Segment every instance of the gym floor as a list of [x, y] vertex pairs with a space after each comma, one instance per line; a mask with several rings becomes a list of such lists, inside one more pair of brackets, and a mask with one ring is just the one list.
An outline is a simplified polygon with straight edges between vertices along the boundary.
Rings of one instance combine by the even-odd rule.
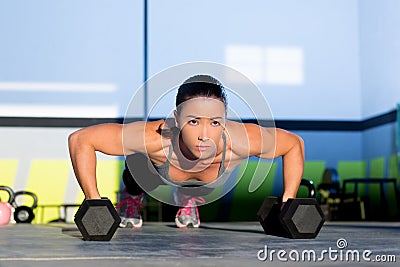
[[[89, 267], [116, 266], [245, 266], [290, 266], [329, 266], [358, 265], [377, 266], [397, 266], [400, 259], [400, 222], [326, 222], [316, 239], [294, 240], [265, 235], [259, 222], [203, 223], [199, 229], [179, 229], [171, 222], [144, 222], [142, 229], [118, 229], [112, 240], [108, 242], [83, 241], [79, 232], [74, 224], [18, 225], [9, 225], [0, 227], [0, 267], [39, 266], [85, 266]], [[316, 261], [311, 260], [314, 258], [312, 251], [314, 251]], [[358, 262], [356, 254], [361, 258]]]

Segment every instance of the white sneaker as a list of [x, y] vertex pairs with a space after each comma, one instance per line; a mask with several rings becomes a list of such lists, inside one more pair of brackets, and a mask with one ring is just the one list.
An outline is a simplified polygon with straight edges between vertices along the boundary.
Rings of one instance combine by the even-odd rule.
[[205, 202], [204, 198], [198, 197], [188, 197], [182, 194], [178, 193], [179, 201], [178, 203], [180, 203], [184, 204], [184, 206], [178, 210], [175, 219], [176, 226], [179, 228], [186, 228], [191, 227], [198, 228], [200, 225], [200, 217], [196, 203], [200, 203], [204, 204]]
[[134, 196], [127, 194], [127, 196], [120, 201], [116, 206], [116, 207], [120, 212], [121, 222], [119, 226], [122, 228], [138, 228], [142, 227], [142, 223], [143, 223], [140, 211], [141, 205], [143, 199], [144, 193], [141, 193], [140, 195]]

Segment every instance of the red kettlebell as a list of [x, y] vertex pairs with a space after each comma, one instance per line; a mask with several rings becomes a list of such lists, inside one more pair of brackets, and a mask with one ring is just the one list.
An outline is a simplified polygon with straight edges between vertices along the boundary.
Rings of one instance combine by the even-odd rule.
[[12, 212], [12, 204], [14, 200], [14, 193], [12, 189], [10, 187], [6, 186], [0, 186], [0, 190], [5, 191], [7, 191], [9, 195], [9, 198], [8, 202], [0, 202], [0, 225], [5, 225], [9, 223], [10, 221], [11, 216]]

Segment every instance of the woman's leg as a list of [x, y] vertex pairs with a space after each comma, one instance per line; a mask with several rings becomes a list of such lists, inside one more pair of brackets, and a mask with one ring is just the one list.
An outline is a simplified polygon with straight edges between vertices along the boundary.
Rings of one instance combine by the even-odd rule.
[[144, 154], [135, 154], [127, 156], [125, 163], [125, 168], [122, 175], [122, 179], [125, 185], [124, 196], [117, 205], [120, 212], [121, 221], [120, 226], [124, 228], [129, 227], [138, 228], [142, 227], [141, 207], [141, 203], [145, 192], [148, 192], [153, 190], [160, 185], [160, 178], [151, 171], [148, 164], [152, 164]]

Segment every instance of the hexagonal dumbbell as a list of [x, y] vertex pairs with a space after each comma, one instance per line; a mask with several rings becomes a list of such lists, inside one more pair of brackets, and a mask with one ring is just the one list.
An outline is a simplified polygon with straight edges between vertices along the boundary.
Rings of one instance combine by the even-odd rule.
[[289, 199], [281, 210], [282, 203], [280, 199], [276, 197], [267, 197], [264, 201], [257, 214], [259, 220], [266, 234], [296, 239], [306, 239], [315, 238], [318, 234], [325, 220], [323, 213], [316, 199], [312, 198], [303, 198]]
[[121, 220], [118, 214], [110, 200], [106, 198], [100, 199], [88, 199], [83, 202], [75, 215], [75, 222], [78, 228], [82, 235], [84, 240], [91, 241], [107, 241], [111, 240], [119, 225]]

